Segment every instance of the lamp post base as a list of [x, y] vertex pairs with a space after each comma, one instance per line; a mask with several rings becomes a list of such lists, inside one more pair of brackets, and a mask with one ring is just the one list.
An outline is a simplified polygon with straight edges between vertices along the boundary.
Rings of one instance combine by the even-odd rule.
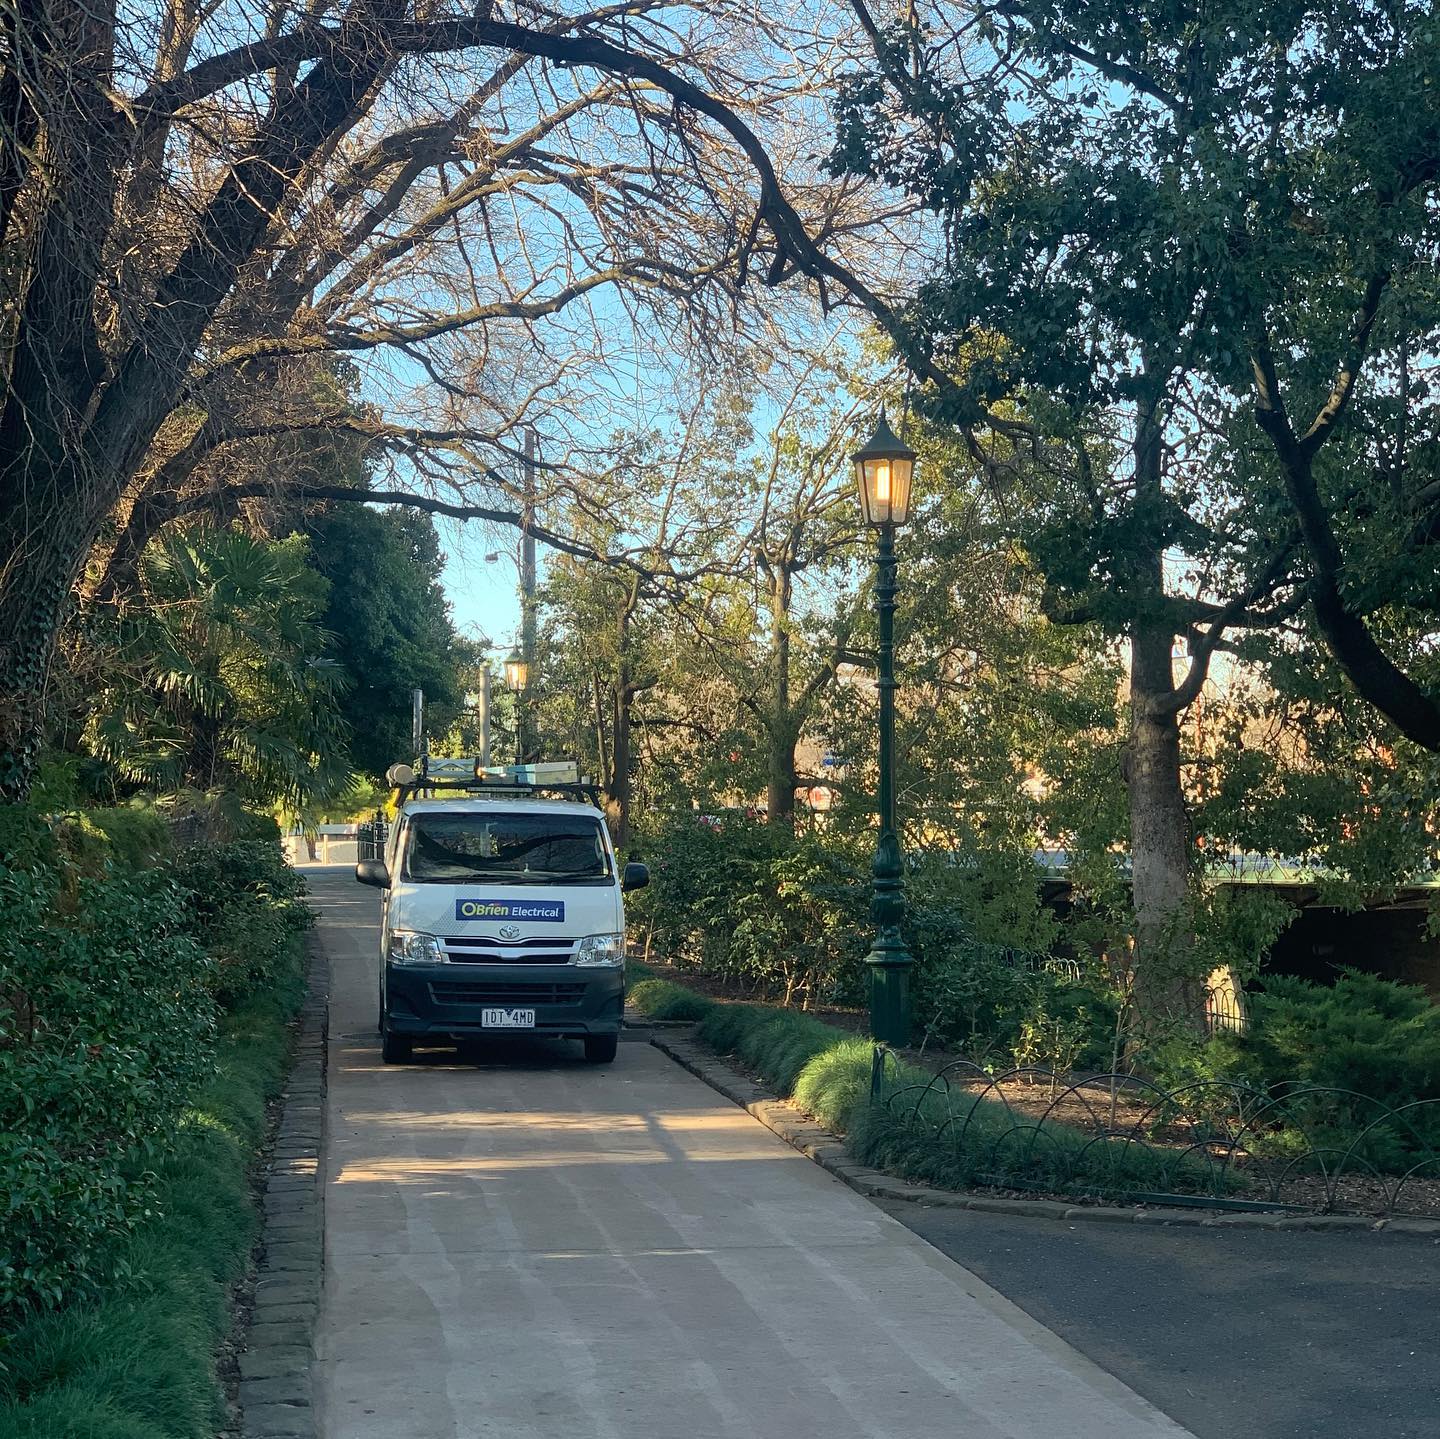
[[909, 980], [913, 959], [904, 945], [897, 930], [882, 931], [876, 937], [866, 961], [870, 968], [870, 1025], [872, 1037], [878, 1042], [897, 1048], [908, 1045], [910, 1038]]

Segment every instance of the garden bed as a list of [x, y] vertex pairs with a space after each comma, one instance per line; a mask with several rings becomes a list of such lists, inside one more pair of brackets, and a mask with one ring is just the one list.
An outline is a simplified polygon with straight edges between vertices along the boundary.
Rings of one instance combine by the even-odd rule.
[[[1172, 1093], [1124, 1076], [1068, 1078], [1033, 1069], [995, 1077], [972, 1065], [909, 1053], [890, 1057], [880, 1105], [870, 1104], [873, 1046], [863, 1034], [815, 1015], [744, 1002], [661, 977], [658, 967], [634, 989], [637, 1008], [656, 1017], [696, 1020], [699, 1040], [734, 1058], [753, 1076], [795, 1100], [846, 1139], [859, 1158], [910, 1178], [943, 1187], [1077, 1202], [1207, 1204], [1223, 1207], [1440, 1217], [1440, 1162], [1405, 1178], [1371, 1172], [1364, 1155], [1276, 1120], [1247, 1127], [1226, 1112], [1221, 1101], [1234, 1097], [1225, 1086], [1194, 1086]], [[1243, 1099], [1266, 1105], [1263, 1096], [1244, 1094]]]

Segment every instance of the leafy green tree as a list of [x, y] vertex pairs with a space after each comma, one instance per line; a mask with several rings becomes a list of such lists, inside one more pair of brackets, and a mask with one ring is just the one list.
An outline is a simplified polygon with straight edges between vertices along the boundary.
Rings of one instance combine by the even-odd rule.
[[330, 654], [347, 679], [335, 696], [341, 717], [349, 729], [351, 763], [366, 774], [382, 775], [389, 765], [410, 755], [411, 744], [411, 691], [417, 687], [425, 690], [429, 729], [441, 734], [459, 713], [467, 685], [464, 670], [479, 661], [455, 632], [441, 580], [443, 557], [431, 518], [406, 511], [380, 511], [358, 503], [332, 503], [303, 517], [303, 531], [309, 542], [310, 562], [329, 584], [322, 622], [331, 636]]
[[101, 614], [90, 637], [98, 689], [83, 738], [86, 747], [113, 766], [126, 782], [150, 788], [227, 789], [263, 809], [280, 800], [303, 801], [344, 788], [349, 776], [346, 727], [336, 706], [343, 680], [327, 653], [329, 636], [320, 623], [326, 604], [326, 582], [306, 565], [306, 543], [298, 537], [282, 542], [255, 540], [235, 529], [174, 530], [147, 550], [142, 561], [144, 599], [119, 615]]
[[[1417, 523], [1434, 512], [1433, 483], [1416, 441], [1435, 426], [1431, 390], [1404, 361], [1433, 346], [1440, 134], [1436, 19], [1428, 6], [1377, 3], [1136, 7], [1110, 0], [1005, 0], [966, 9], [947, 4], [912, 9], [913, 22], [873, 33], [877, 65], [845, 94], [835, 168], [887, 180], [937, 213], [947, 240], [944, 262], [907, 307], [908, 356], [919, 368], [940, 364], [952, 380], [926, 394], [938, 413], [963, 423], [1000, 484], [1028, 478], [1042, 502], [1026, 540], [1047, 578], [1055, 617], [1099, 626], [1128, 649], [1129, 733], [1125, 759], [1142, 1007], [1156, 1027], [1197, 1018], [1199, 987], [1184, 917], [1194, 853], [1182, 774], [1181, 719], [1203, 690], [1212, 657], [1244, 634], [1274, 630], [1305, 605], [1348, 681], [1417, 742], [1440, 745], [1440, 711], [1425, 690], [1424, 623], [1392, 618], [1395, 606], [1434, 606], [1433, 563], [1380, 560], [1417, 553]], [[1189, 658], [1177, 680], [1176, 647]]]
[[682, 786], [690, 795], [723, 791], [749, 799], [763, 789], [771, 822], [788, 826], [794, 817], [798, 746], [820, 696], [836, 677], [848, 624], [842, 558], [855, 539], [854, 503], [845, 484], [851, 428], [846, 405], [834, 403], [835, 368], [814, 358], [775, 383], [782, 397], [780, 418], [762, 434], [758, 420], [773, 397], [725, 379], [675, 419], [677, 437], [648, 432], [616, 439], [627, 461], [612, 497], [592, 496], [571, 522], [600, 559], [557, 560], [548, 595], [553, 618], [574, 632], [583, 651], [564, 671], [586, 697], [579, 705], [550, 702], [552, 714], [564, 709], [571, 734], [581, 709], [590, 708], [594, 721], [584, 748], [595, 754], [617, 834], [626, 833], [633, 794], [637, 729], [649, 756], [686, 756]]

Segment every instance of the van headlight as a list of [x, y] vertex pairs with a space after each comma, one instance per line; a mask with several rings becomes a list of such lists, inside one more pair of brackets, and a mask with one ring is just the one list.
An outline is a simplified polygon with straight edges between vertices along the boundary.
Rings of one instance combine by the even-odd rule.
[[618, 967], [624, 964], [625, 938], [624, 933], [609, 933], [587, 936], [581, 940], [575, 954], [573, 962], [576, 966], [591, 967]]
[[430, 933], [399, 930], [392, 930], [389, 939], [388, 958], [391, 963], [399, 965], [442, 964], [450, 962], [438, 937]]

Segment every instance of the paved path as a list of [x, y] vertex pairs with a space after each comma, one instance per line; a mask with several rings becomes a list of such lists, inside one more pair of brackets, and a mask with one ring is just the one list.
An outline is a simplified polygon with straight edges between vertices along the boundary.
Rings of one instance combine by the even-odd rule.
[[1440, 1423], [1440, 1244], [1410, 1237], [1231, 1230], [1162, 1229], [1091, 1222], [1070, 1225], [898, 1203], [887, 1208], [907, 1225], [994, 1285], [1031, 1314], [1205, 1439], [1379, 1439], [1437, 1439]]
[[374, 1033], [376, 897], [339, 873], [310, 872], [332, 968], [326, 1209], [326, 1280], [317, 1386], [324, 1439], [876, 1439], [1186, 1439], [1184, 1431], [969, 1273], [828, 1175], [646, 1044], [624, 1044], [613, 1068], [586, 1067], [574, 1046], [520, 1046], [461, 1065], [450, 1054], [398, 1069], [380, 1064]]

